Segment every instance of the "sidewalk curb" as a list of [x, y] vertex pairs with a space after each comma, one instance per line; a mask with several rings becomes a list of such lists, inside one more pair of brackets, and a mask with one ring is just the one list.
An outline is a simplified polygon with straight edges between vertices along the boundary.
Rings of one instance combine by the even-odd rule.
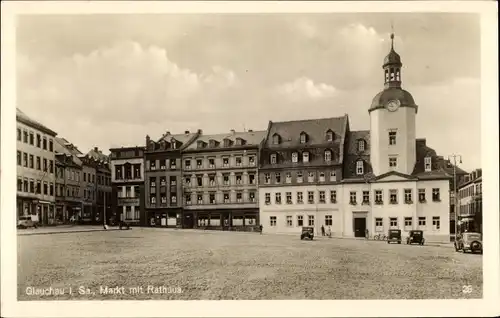
[[46, 232], [22, 233], [17, 233], [18, 236], [24, 236], [39, 235], [58, 234], [77, 233], [91, 232], [108, 231], [118, 231], [121, 229], [106, 229], [108, 230], [100, 229], [93, 229], [91, 230], [85, 230], [65, 231], [60, 231]]

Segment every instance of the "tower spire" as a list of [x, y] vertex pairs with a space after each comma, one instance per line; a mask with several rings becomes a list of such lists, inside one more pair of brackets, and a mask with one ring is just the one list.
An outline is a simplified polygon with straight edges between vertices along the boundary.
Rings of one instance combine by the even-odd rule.
[[391, 42], [391, 50], [394, 50], [394, 24], [392, 20], [391, 22], [391, 36], [390, 34]]

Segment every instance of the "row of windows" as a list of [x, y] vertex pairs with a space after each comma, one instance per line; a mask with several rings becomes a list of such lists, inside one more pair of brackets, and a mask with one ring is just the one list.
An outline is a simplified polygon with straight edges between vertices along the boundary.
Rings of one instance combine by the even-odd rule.
[[123, 165], [115, 165], [115, 179], [118, 180], [123, 180], [140, 179], [142, 178], [141, 169], [141, 164], [125, 164]]
[[[398, 204], [398, 190], [392, 188], [389, 192], [389, 204]], [[404, 189], [404, 204], [413, 204], [413, 196], [412, 189]], [[375, 204], [382, 205], [383, 203], [383, 190], [374, 190], [375, 198]], [[440, 188], [432, 188], [432, 200], [436, 202], [440, 200]], [[370, 204], [370, 191], [362, 191], [362, 204]], [[358, 203], [357, 198], [358, 193], [355, 191], [350, 191], [350, 199], [349, 203], [352, 205], [356, 205]], [[310, 205], [315, 203], [315, 191], [307, 191], [307, 201]], [[418, 189], [419, 201], [421, 203], [426, 202], [426, 189]], [[304, 192], [298, 191], [295, 196], [297, 205], [304, 203]], [[337, 194], [336, 190], [331, 190], [330, 194], [329, 203], [337, 203]], [[285, 192], [285, 200], [286, 204], [293, 204], [292, 196], [292, 192]], [[319, 191], [319, 203], [326, 203], [326, 191]], [[278, 192], [275, 195], [275, 204], [282, 204], [282, 193]], [[265, 193], [265, 204], [271, 204], [271, 193]]]
[[[194, 159], [196, 160], [186, 159], [184, 161], [184, 169], [187, 170], [195, 169], [216, 168], [215, 158], [209, 158], [205, 160], [201, 158]], [[158, 160], [147, 161], [147, 169], [150, 170], [165, 170], [167, 165], [167, 159], [163, 159], [156, 161]], [[222, 157], [222, 168], [236, 167], [244, 166], [243, 157], [237, 156], [234, 161], [234, 165], [231, 164], [230, 157]], [[248, 166], [255, 166], [256, 164], [255, 156], [248, 156]], [[170, 160], [169, 165], [170, 169], [176, 169], [176, 160]]]
[[[202, 175], [198, 175], [194, 178], [189, 176], [184, 178], [184, 184], [189, 187], [190, 186], [195, 186], [199, 187], [206, 186], [213, 186], [222, 185], [226, 186], [235, 185], [256, 185], [256, 175], [252, 173], [253, 174], [248, 174], [248, 178], [243, 178], [243, 174], [238, 173], [234, 175], [234, 178], [231, 178], [230, 174], [222, 174], [222, 183], [219, 179], [215, 174], [209, 174], [207, 178]], [[191, 182], [193, 178], [195, 182]]]
[[[139, 186], [125, 186], [121, 187], [117, 187], [117, 194], [118, 198], [139, 198], [140, 194], [140, 190]], [[133, 189], [133, 194], [132, 192]]]
[[[328, 129], [325, 133], [325, 141], [331, 142], [334, 140], [335, 136], [334, 132], [330, 129]], [[305, 132], [301, 132], [299, 136], [299, 141], [302, 145], [303, 144], [307, 143], [309, 140], [309, 135]], [[275, 133], [272, 138], [272, 144], [277, 145], [281, 143], [281, 137], [279, 134]]]
[[482, 213], [482, 200], [479, 200], [474, 202], [463, 205], [460, 206], [460, 216], [469, 215], [473, 216], [477, 213]]
[[204, 199], [204, 194], [197, 194], [195, 203], [192, 200], [194, 196], [190, 193], [185, 193], [185, 199], [186, 205], [197, 204], [216, 204], [227, 203], [225, 204], [234, 203], [256, 203], [256, 193], [252, 191], [253, 192], [248, 192], [248, 197], [244, 198], [243, 191], [237, 191], [235, 196], [232, 197], [229, 192], [222, 192], [222, 199], [217, 197], [216, 193], [209, 193], [208, 197], [208, 201]]
[[[29, 133], [27, 129], [21, 130], [21, 128], [17, 128], [17, 140], [25, 143], [28, 144], [35, 146], [35, 135], [33, 131], [29, 131]], [[42, 138], [41, 134], [37, 133], [36, 136], [36, 147], [53, 152], [53, 140], [51, 139], [47, 139], [45, 136]]]
[[81, 191], [80, 187], [72, 186], [57, 185], [56, 188], [56, 196], [62, 196], [66, 195], [66, 197], [79, 198], [80, 198], [80, 191]]
[[[384, 221], [383, 223], [383, 218], [375, 218], [375, 231], [379, 232], [383, 231]], [[440, 230], [440, 217], [435, 215], [432, 219], [433, 230]], [[399, 228], [399, 223], [398, 218], [394, 217], [389, 217], [389, 226], [392, 228]], [[296, 215], [296, 221], [295, 226], [300, 227], [304, 226], [304, 215]], [[326, 226], [333, 226], [333, 219], [332, 215], [325, 215], [324, 224]], [[315, 226], [315, 215], [307, 215], [307, 226]], [[404, 217], [404, 226], [405, 228], [413, 226], [413, 219], [410, 217]], [[418, 225], [420, 229], [426, 227], [426, 217], [418, 217]], [[286, 216], [285, 223], [287, 227], [294, 227], [293, 217], [291, 216]], [[277, 226], [277, 216], [269, 216], [269, 225], [273, 227]]]
[[[301, 153], [296, 152], [292, 152], [292, 158], [291, 156], [292, 163], [299, 163], [299, 161], [305, 163], [309, 163], [311, 160], [312, 155], [307, 151], [305, 151]], [[332, 151], [330, 150], [325, 150], [324, 153], [324, 160], [327, 164], [328, 163], [332, 161]], [[276, 164], [281, 163], [281, 160], [279, 160], [279, 155], [274, 153], [270, 155], [270, 163], [272, 164]]]
[[17, 180], [17, 191], [26, 193], [39, 194], [54, 196], [54, 184], [52, 183], [43, 182], [43, 187], [41, 181], [36, 181], [33, 179], [18, 177]]
[[[316, 172], [308, 172], [306, 180], [304, 176], [302, 171], [297, 171], [294, 175], [296, 183], [303, 183], [305, 179], [306, 181], [310, 183], [316, 181]], [[273, 176], [274, 176], [273, 180], [274, 184], [278, 184], [282, 183], [282, 175], [280, 172], [276, 172]], [[284, 175], [284, 183], [292, 183], [292, 173], [287, 171]], [[327, 179], [331, 182], [337, 181], [336, 171], [330, 171]], [[320, 172], [318, 175], [318, 182], [326, 182], [326, 172]], [[264, 184], [271, 184], [271, 173], [264, 173]]]
[[[17, 165], [32, 169], [34, 169], [51, 173], [54, 173], [54, 161], [38, 156], [36, 156], [36, 163], [35, 160], [35, 156], [31, 154], [25, 152], [17, 151]], [[43, 162], [43, 167], [42, 165]]]
[[477, 183], [479, 184], [473, 184], [463, 189], [459, 190], [460, 199], [461, 198], [463, 198], [473, 196], [477, 194], [481, 194], [482, 192], [482, 183]]

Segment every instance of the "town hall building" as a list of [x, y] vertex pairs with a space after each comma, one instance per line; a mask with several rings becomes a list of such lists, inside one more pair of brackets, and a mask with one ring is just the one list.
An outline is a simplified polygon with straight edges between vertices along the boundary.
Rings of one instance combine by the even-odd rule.
[[332, 236], [351, 237], [365, 237], [367, 229], [369, 235], [386, 234], [389, 229], [401, 229], [404, 238], [410, 230], [423, 230], [426, 239], [434, 241], [449, 241], [450, 176], [440, 163], [441, 159], [432, 148], [428, 147], [425, 139], [416, 139], [416, 119], [418, 107], [410, 93], [402, 88], [402, 63], [399, 55], [394, 49], [393, 38], [391, 34], [391, 50], [384, 60], [383, 69], [385, 81], [383, 90], [374, 97], [368, 111], [370, 118], [370, 130], [350, 131], [348, 114], [340, 117], [282, 122], [270, 122], [260, 153], [259, 180], [259, 197], [260, 219], [264, 233], [300, 233], [302, 226], [313, 226], [317, 234], [321, 234], [321, 226], [331, 230]]

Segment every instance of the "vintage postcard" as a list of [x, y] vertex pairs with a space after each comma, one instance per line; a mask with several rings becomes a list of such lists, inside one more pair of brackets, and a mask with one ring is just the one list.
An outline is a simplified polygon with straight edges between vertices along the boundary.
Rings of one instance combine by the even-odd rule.
[[498, 75], [497, 4], [490, 2], [123, 2], [2, 2], [2, 133], [1, 137], [2, 317], [146, 316], [201, 317], [466, 316], [494, 316], [499, 314], [498, 111]]

